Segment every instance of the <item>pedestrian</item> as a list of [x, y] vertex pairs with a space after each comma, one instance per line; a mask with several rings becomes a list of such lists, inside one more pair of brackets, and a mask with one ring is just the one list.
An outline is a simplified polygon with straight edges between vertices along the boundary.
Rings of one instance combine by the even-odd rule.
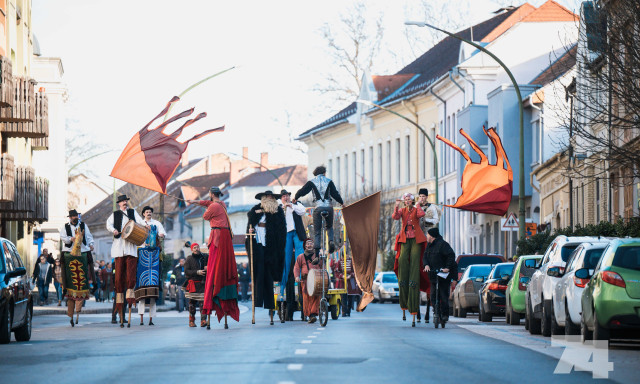
[[203, 219], [209, 222], [211, 230], [207, 244], [209, 251], [205, 284], [205, 292], [203, 308], [204, 314], [209, 315], [215, 310], [219, 323], [224, 316], [225, 322], [225, 329], [228, 328], [227, 316], [231, 316], [235, 321], [239, 321], [238, 292], [238, 276], [233, 245], [233, 236], [226, 206], [221, 200], [223, 194], [219, 187], [214, 186], [209, 189], [209, 200], [191, 201], [207, 208], [203, 215]]
[[[431, 300], [432, 304], [436, 304], [436, 286], [440, 294], [440, 316], [443, 321], [448, 321], [449, 309], [449, 296], [452, 277], [457, 274], [457, 266], [455, 260], [455, 253], [449, 244], [442, 238], [437, 227], [428, 230], [427, 236], [427, 246], [424, 255], [424, 271], [429, 273], [429, 277], [431, 285]], [[438, 277], [438, 270], [448, 274], [446, 278]]]
[[47, 261], [47, 255], [40, 255], [40, 262], [36, 264], [34, 270], [33, 279], [36, 283], [39, 293], [39, 305], [47, 305], [48, 295], [49, 286], [52, 280], [53, 276], [53, 268], [51, 264]]
[[201, 318], [200, 326], [204, 328], [207, 324], [207, 315], [204, 314], [203, 307], [206, 277], [207, 265], [208, 259], [201, 251], [198, 243], [192, 243], [190, 246], [192, 254], [188, 256], [185, 262], [185, 275], [187, 280], [187, 284], [185, 290], [185, 297], [189, 299], [189, 327], [196, 327], [195, 320], [197, 306], [200, 306]]
[[176, 309], [181, 313], [185, 308], [185, 296], [184, 292], [182, 288], [186, 281], [185, 266], [185, 257], [180, 257], [177, 264], [174, 268], [170, 279], [170, 283], [175, 290], [176, 294]]
[[311, 238], [304, 241], [304, 252], [297, 257], [294, 267], [294, 271], [295, 281], [298, 282], [301, 288], [303, 299], [303, 307], [304, 315], [309, 318], [308, 323], [311, 324], [316, 322], [319, 310], [320, 297], [316, 296], [312, 296], [308, 294], [307, 285], [307, 276], [314, 270], [321, 270], [321, 265], [320, 258], [315, 253], [314, 241]]
[[116, 201], [118, 209], [111, 214], [107, 220], [106, 225], [107, 230], [113, 234], [113, 241], [111, 249], [111, 255], [115, 260], [115, 272], [116, 310], [121, 313], [121, 319], [120, 328], [124, 327], [122, 312], [124, 312], [125, 298], [130, 310], [135, 301], [134, 288], [136, 283], [137, 261], [137, 248], [135, 244], [126, 240], [122, 236], [122, 231], [126, 224], [131, 220], [141, 225], [145, 225], [144, 221], [137, 212], [133, 209], [128, 208], [130, 199], [125, 195], [119, 195]]
[[103, 260], [100, 261], [99, 276], [100, 280], [102, 284], [102, 292], [101, 303], [110, 298], [110, 288], [111, 276], [110, 270], [107, 263]]
[[[412, 327], [415, 327], [415, 317], [419, 310], [420, 292], [420, 262], [423, 249], [423, 244], [427, 240], [419, 225], [419, 219], [426, 215], [420, 206], [414, 206], [414, 196], [410, 193], [405, 193], [401, 200], [396, 200], [394, 211], [392, 215], [393, 220], [402, 220], [401, 228], [397, 238], [397, 243], [400, 244], [400, 253], [398, 259], [398, 268], [399, 302], [401, 308], [403, 312], [403, 320], [407, 319], [404, 311], [408, 310], [413, 317]], [[399, 207], [401, 202], [404, 202], [404, 208]]]
[[32, 274], [32, 276], [36, 276], [36, 268], [39, 263], [40, 256], [44, 256], [45, 256], [48, 263], [53, 266], [55, 264], [55, 260], [52, 254], [48, 252], [48, 248], [43, 248], [39, 257], [38, 255], [37, 263], [35, 263], [34, 268]]
[[295, 305], [295, 299], [294, 280], [288, 278], [293, 276], [292, 271], [297, 255], [303, 254], [303, 242], [306, 238], [306, 232], [302, 218], [306, 212], [305, 207], [299, 202], [293, 203], [291, 200], [291, 193], [284, 189], [281, 192], [281, 197], [279, 204], [283, 209], [285, 215], [286, 225], [286, 231], [284, 261], [284, 268], [280, 286], [280, 295], [286, 296], [287, 320], [292, 322]]
[[[355, 275], [352, 263], [352, 259], [350, 255], [347, 256], [346, 263], [346, 269], [344, 266], [345, 262], [342, 254], [338, 253], [335, 258], [331, 258], [330, 266], [335, 277], [335, 288], [347, 290], [345, 294], [341, 294], [342, 313], [342, 317], [350, 317], [351, 310], [353, 307], [354, 300], [357, 296], [361, 295], [361, 291], [357, 285], [355, 278]], [[346, 272], [346, 280], [345, 277], [345, 270]]]
[[149, 304], [149, 327], [154, 325], [152, 320], [156, 313], [156, 300], [159, 296], [160, 284], [160, 264], [161, 242], [164, 238], [166, 234], [163, 224], [152, 218], [153, 212], [153, 208], [149, 206], [145, 206], [142, 211], [145, 225], [149, 228], [149, 233], [144, 243], [137, 251], [138, 261], [136, 277], [136, 284], [134, 293], [137, 303], [138, 314], [140, 315], [140, 325], [144, 325], [143, 319], [145, 311], [145, 307]]
[[299, 190], [295, 193], [294, 203], [302, 197], [306, 196], [309, 192], [313, 192], [313, 199], [315, 206], [313, 213], [314, 243], [316, 248], [316, 256], [318, 256], [321, 247], [322, 215], [323, 212], [327, 214], [325, 225], [328, 233], [329, 243], [328, 253], [333, 253], [335, 249], [333, 225], [333, 199], [341, 205], [343, 205], [343, 201], [332, 180], [326, 177], [326, 167], [321, 165], [315, 168], [313, 172], [314, 178], [310, 180]]
[[63, 299], [63, 272], [60, 258], [56, 258], [54, 264], [54, 273], [53, 277], [54, 281], [54, 288], [55, 286], [58, 302], [58, 306], [60, 306]]
[[[439, 221], [440, 215], [436, 205], [428, 202], [429, 193], [427, 188], [420, 188], [418, 194], [418, 204], [426, 214], [420, 220], [420, 226], [426, 238], [427, 231], [430, 229], [437, 226]], [[430, 298], [430, 284], [428, 274], [423, 270], [424, 266], [421, 259], [421, 276], [420, 291], [425, 292], [426, 294], [427, 300], [425, 312], [425, 323], [429, 323], [429, 315], [431, 303]], [[418, 323], [421, 320], [420, 311], [418, 311], [417, 318]]]
[[[269, 190], [254, 196], [260, 203], [249, 209], [247, 231], [256, 233], [255, 238], [248, 236], [254, 243], [253, 248], [253, 278], [252, 293], [255, 307], [262, 307], [269, 310], [271, 320], [269, 324], [273, 325], [273, 316], [275, 308], [275, 303], [273, 295], [274, 291], [273, 283], [282, 279], [284, 268], [284, 251], [286, 240], [286, 223], [283, 209], [279, 205], [277, 201], [281, 196]], [[246, 248], [251, 249], [247, 244]]]
[[242, 291], [241, 301], [245, 302], [248, 301], [248, 291], [249, 285], [251, 281], [251, 274], [247, 262], [243, 262], [240, 267], [238, 272], [239, 278], [239, 282], [241, 285], [241, 293]]

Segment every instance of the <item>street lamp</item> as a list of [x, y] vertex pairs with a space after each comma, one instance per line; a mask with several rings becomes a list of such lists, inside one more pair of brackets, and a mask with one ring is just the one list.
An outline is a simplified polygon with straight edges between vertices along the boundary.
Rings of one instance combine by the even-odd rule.
[[404, 25], [410, 25], [431, 28], [446, 34], [451, 37], [459, 40], [471, 45], [481, 51], [487, 54], [495, 60], [505, 71], [509, 77], [515, 89], [519, 103], [520, 122], [519, 131], [519, 214], [518, 218], [519, 222], [519, 239], [522, 240], [525, 238], [525, 215], [524, 192], [525, 185], [524, 178], [524, 134], [523, 111], [523, 102], [520, 89], [512, 73], [502, 61], [492, 53], [480, 45], [449, 32], [434, 26], [425, 22], [410, 21], [406, 21]]
[[439, 196], [438, 192], [439, 188], [438, 163], [435, 145], [422, 126], [421, 126], [407, 117], [399, 113], [387, 108], [367, 100], [359, 99], [355, 102], [378, 108], [384, 110], [397, 116], [407, 121], [416, 127], [421, 131], [428, 141], [431, 147], [433, 152], [435, 173], [435, 186], [436, 184], [435, 193], [435, 204], [439, 204]]

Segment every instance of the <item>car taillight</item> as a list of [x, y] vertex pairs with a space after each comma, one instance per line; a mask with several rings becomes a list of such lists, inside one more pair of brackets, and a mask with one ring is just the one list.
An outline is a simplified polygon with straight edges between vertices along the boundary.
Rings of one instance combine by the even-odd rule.
[[611, 271], [602, 271], [601, 274], [602, 280], [607, 283], [624, 288], [626, 288], [626, 284], [624, 280], [618, 273]]
[[474, 285], [472, 281], [470, 280], [468, 280], [465, 284], [465, 292], [468, 293], [472, 293], [476, 290], [474, 290]]
[[487, 288], [490, 290], [501, 290], [503, 291], [507, 289], [507, 285], [503, 285], [496, 283], [490, 283]]
[[530, 277], [522, 276], [519, 279], [518, 285], [518, 289], [522, 291], [526, 291], [528, 285], [530, 280]]
[[574, 279], [574, 283], [577, 287], [584, 288], [589, 281], [589, 279], [584, 279], [578, 278], [575, 276], [572, 278]]

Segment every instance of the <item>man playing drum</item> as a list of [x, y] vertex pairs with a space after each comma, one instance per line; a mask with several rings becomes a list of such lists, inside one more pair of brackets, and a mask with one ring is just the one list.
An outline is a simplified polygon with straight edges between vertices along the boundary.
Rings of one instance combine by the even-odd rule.
[[320, 259], [315, 256], [314, 241], [309, 238], [304, 241], [304, 251], [302, 254], [298, 255], [294, 266], [294, 273], [295, 279], [302, 287], [304, 313], [309, 319], [307, 323], [311, 324], [316, 322], [319, 309], [320, 297], [309, 295], [307, 288], [307, 277], [310, 271], [321, 269]]
[[109, 217], [106, 223], [106, 227], [109, 232], [113, 233], [113, 242], [111, 250], [111, 257], [115, 259], [115, 280], [116, 302], [116, 311], [120, 313], [120, 328], [124, 327], [123, 318], [123, 314], [125, 294], [125, 288], [127, 302], [130, 307], [135, 303], [134, 287], [136, 282], [137, 260], [137, 245], [124, 239], [122, 235], [122, 230], [129, 221], [133, 221], [141, 225], [146, 227], [146, 223], [135, 210], [129, 208], [129, 198], [125, 195], [120, 195], [117, 199], [118, 209]]
[[153, 208], [149, 206], [145, 206], [142, 211], [145, 223], [150, 229], [149, 233], [142, 247], [138, 248], [138, 260], [135, 296], [137, 301], [138, 313], [140, 316], [140, 325], [144, 325], [143, 318], [147, 299], [149, 302], [149, 326], [154, 325], [152, 319], [156, 313], [156, 299], [159, 295], [160, 277], [160, 255], [161, 251], [160, 240], [164, 238], [166, 234], [163, 224], [152, 218]]

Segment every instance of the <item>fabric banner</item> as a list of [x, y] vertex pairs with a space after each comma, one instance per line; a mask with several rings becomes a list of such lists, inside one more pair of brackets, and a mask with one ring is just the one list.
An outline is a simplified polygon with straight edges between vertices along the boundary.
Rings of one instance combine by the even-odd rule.
[[160, 248], [143, 247], [138, 249], [138, 260], [136, 276], [135, 297], [136, 301], [148, 298], [156, 298], [159, 296], [160, 274]]
[[351, 249], [353, 267], [357, 283], [360, 288], [363, 292], [363, 297], [357, 310], [360, 312], [373, 300], [372, 286], [375, 275], [378, 247], [378, 243], [380, 212], [380, 206], [381, 192], [377, 192], [343, 208], [343, 214]]
[[67, 292], [66, 297], [70, 300], [84, 300], [89, 299], [90, 295], [89, 290], [89, 276], [88, 256], [86, 252], [84, 252], [79, 256], [72, 256], [69, 252], [64, 252], [62, 260], [64, 287]]

